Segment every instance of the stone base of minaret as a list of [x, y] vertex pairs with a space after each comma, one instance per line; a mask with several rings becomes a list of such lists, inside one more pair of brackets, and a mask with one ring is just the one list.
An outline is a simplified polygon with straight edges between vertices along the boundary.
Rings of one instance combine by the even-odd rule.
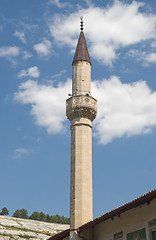
[[80, 240], [81, 239], [78, 235], [77, 231], [71, 231], [70, 234], [70, 240]]

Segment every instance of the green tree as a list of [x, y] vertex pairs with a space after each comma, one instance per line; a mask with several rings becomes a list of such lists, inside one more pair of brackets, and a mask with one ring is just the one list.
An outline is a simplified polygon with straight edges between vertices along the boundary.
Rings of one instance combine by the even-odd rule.
[[28, 213], [26, 209], [21, 209], [20, 212], [20, 218], [24, 219], [28, 219]]
[[56, 219], [57, 220], [55, 215], [51, 215], [53, 216], [50, 216], [50, 222], [55, 223], [56, 223]]
[[38, 220], [39, 222], [40, 218], [40, 213], [36, 211], [34, 212], [33, 212], [31, 216], [29, 218], [33, 220]]
[[23, 209], [19, 209], [14, 212], [13, 217], [26, 219], [28, 218], [34, 220], [49, 222], [56, 223], [68, 224], [70, 223], [70, 219], [63, 216], [55, 215], [51, 215], [51, 217], [48, 213], [46, 216], [43, 212], [40, 212], [40, 213], [36, 211], [31, 214], [29, 218], [28, 215], [28, 214], [27, 210]]
[[40, 212], [40, 221], [46, 221], [46, 215], [42, 212]]
[[13, 215], [13, 217], [25, 219], [28, 219], [28, 214], [27, 210], [23, 208], [23, 209], [16, 210]]
[[3, 210], [0, 212], [0, 215], [8, 215], [9, 214], [9, 210], [5, 207], [1, 209]]
[[13, 217], [20, 218], [20, 210], [15, 210], [14, 214], [13, 212]]
[[50, 222], [50, 215], [48, 213], [46, 216], [46, 222]]

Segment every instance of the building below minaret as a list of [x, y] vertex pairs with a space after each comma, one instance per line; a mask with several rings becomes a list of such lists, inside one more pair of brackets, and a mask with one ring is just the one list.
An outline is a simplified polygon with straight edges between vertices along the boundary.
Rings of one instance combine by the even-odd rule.
[[95, 119], [97, 111], [97, 103], [95, 99], [91, 96], [91, 63], [83, 30], [81, 25], [81, 30], [75, 54], [72, 65], [73, 66], [72, 87], [72, 95], [66, 102], [66, 114], [71, 123], [71, 171], [70, 194], [70, 219], [71, 239], [72, 237], [72, 232], [83, 224], [93, 219], [93, 212], [92, 189], [92, 121]]

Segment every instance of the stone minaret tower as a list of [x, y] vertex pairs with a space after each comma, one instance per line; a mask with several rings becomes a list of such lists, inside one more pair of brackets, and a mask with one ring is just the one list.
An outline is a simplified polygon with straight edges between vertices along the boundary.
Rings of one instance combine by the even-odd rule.
[[71, 124], [71, 172], [70, 195], [70, 225], [71, 233], [80, 226], [87, 222], [92, 220], [93, 216], [92, 191], [92, 121], [95, 119], [97, 111], [97, 102], [91, 95], [91, 63], [83, 30], [83, 22], [81, 17], [81, 30], [75, 54], [72, 65], [73, 66], [72, 87], [72, 94], [70, 98], [66, 102], [66, 117], [70, 120]]

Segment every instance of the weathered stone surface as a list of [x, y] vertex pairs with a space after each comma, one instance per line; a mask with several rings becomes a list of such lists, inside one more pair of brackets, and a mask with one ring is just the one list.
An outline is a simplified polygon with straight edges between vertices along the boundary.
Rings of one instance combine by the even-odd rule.
[[70, 98], [66, 100], [66, 115], [67, 117], [70, 121], [76, 118], [86, 118], [91, 120], [92, 122], [95, 118], [97, 113], [97, 102], [93, 97], [84, 95], [73, 96]]
[[[95, 119], [97, 111], [97, 101], [91, 95], [91, 65], [89, 56], [83, 32], [80, 37], [78, 45], [73, 62], [72, 83], [72, 94], [70, 98], [66, 102], [66, 117], [70, 120], [71, 124], [70, 128], [71, 130], [71, 165], [70, 198], [70, 227], [71, 231], [70, 238], [72, 240], [76, 240], [76, 234], [73, 233], [73, 229], [76, 229], [82, 225], [92, 220], [93, 216], [92, 191], [92, 121]], [[86, 52], [83, 52], [85, 48]], [[82, 40], [83, 35], [83, 42]]]
[[18, 240], [16, 239], [21, 240], [27, 239], [32, 240], [46, 240], [59, 232], [69, 228], [69, 225], [62, 224], [58, 224], [42, 222], [33, 220], [28, 220], [10, 217], [2, 216], [0, 216], [0, 240], [13, 240], [11, 239]]

